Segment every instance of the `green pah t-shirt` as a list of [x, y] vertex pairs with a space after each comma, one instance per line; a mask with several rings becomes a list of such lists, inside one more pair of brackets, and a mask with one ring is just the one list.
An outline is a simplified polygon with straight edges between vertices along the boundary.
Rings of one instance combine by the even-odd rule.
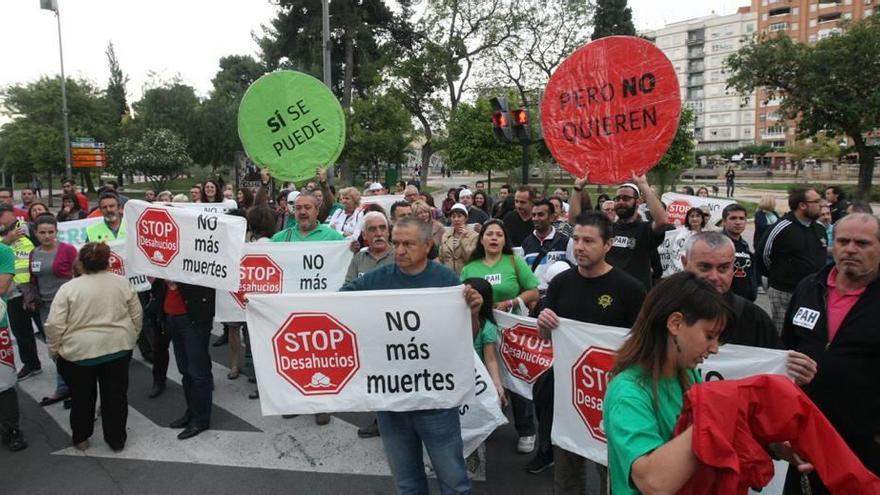
[[[657, 382], [658, 407], [654, 406], [652, 385], [650, 376], [645, 375], [641, 367], [631, 366], [613, 377], [608, 387], [604, 402], [603, 422], [608, 444], [608, 464], [611, 482], [611, 492], [617, 495], [635, 495], [639, 493], [631, 479], [631, 466], [639, 458], [662, 446], [671, 439], [673, 430], [683, 405], [683, 391], [677, 378], [662, 378]], [[703, 382], [695, 371], [690, 370], [691, 383]]]
[[523, 259], [517, 256], [504, 254], [495, 264], [490, 266], [486, 265], [484, 260], [476, 260], [469, 263], [464, 266], [461, 273], [461, 281], [474, 277], [486, 279], [492, 287], [494, 303], [515, 298], [524, 291], [537, 288], [540, 282]]
[[485, 362], [484, 353], [484, 345], [497, 342], [497, 335], [498, 329], [496, 324], [491, 321], [487, 320], [483, 324], [481, 330], [474, 338], [473, 345], [474, 343], [474, 348], [481, 360]]

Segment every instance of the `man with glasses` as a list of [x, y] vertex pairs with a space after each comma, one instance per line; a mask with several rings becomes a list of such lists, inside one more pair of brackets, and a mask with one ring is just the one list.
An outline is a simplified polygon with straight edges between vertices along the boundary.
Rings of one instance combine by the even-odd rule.
[[821, 196], [814, 188], [790, 190], [788, 201], [790, 212], [784, 215], [763, 237], [759, 242], [756, 251], [760, 270], [768, 277], [770, 286], [768, 293], [771, 303], [772, 316], [777, 332], [781, 334], [785, 314], [795, 288], [800, 281], [809, 275], [818, 271], [825, 265], [828, 246], [824, 227], [817, 222], [820, 212]]

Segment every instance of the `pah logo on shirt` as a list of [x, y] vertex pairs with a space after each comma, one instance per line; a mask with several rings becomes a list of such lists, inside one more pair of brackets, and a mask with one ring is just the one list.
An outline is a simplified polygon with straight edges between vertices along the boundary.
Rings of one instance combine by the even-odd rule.
[[818, 311], [804, 307], [800, 307], [796, 312], [792, 320], [792, 324], [799, 326], [812, 330], [813, 330], [819, 318], [820, 314]]
[[497, 285], [501, 283], [501, 274], [499, 273], [496, 273], [492, 274], [488, 274], [484, 277], [486, 281], [490, 283], [490, 285]]
[[631, 249], [635, 249], [636, 245], [636, 239], [624, 236], [615, 236], [613, 243], [613, 247], [626, 248]]

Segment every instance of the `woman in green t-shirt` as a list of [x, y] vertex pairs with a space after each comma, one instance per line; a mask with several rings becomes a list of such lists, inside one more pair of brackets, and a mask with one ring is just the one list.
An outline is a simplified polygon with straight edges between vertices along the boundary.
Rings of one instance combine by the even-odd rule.
[[[608, 462], [612, 494], [623, 495], [650, 492], [675, 493], [687, 483], [700, 464], [692, 450], [693, 434], [691, 426], [673, 439], [672, 433], [682, 407], [684, 394], [691, 385], [702, 381], [695, 368], [709, 356], [718, 352], [720, 334], [734, 318], [733, 311], [721, 294], [694, 274], [685, 271], [666, 278], [649, 293], [627, 340], [619, 350], [604, 402], [603, 426], [608, 442]], [[781, 458], [794, 459], [791, 447], [773, 444], [772, 448]], [[805, 463], [803, 469], [812, 469]]]
[[538, 287], [539, 281], [524, 260], [514, 255], [502, 220], [492, 219], [483, 224], [478, 240], [476, 248], [461, 273], [461, 280], [476, 277], [485, 279], [492, 287], [494, 308], [504, 311], [510, 311], [517, 308], [521, 304], [530, 309], [539, 299]]

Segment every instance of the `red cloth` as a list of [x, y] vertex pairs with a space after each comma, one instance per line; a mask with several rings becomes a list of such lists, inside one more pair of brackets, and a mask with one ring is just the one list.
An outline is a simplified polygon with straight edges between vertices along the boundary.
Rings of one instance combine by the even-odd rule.
[[176, 286], [173, 289], [170, 285], [166, 285], [167, 289], [165, 299], [163, 305], [163, 311], [166, 315], [173, 316], [180, 316], [187, 313], [187, 309], [185, 303], [179, 290]]
[[774, 473], [772, 461], [763, 446], [772, 443], [788, 441], [799, 455], [813, 464], [818, 475], [831, 493], [850, 494], [880, 494], [880, 480], [864, 467], [824, 416], [803, 392], [786, 378], [778, 375], [760, 375], [745, 379], [708, 382], [691, 387], [685, 395], [682, 411], [675, 429], [676, 436], [693, 423], [693, 451], [702, 464], [678, 494], [746, 494], [749, 487], [760, 488], [768, 484]]

